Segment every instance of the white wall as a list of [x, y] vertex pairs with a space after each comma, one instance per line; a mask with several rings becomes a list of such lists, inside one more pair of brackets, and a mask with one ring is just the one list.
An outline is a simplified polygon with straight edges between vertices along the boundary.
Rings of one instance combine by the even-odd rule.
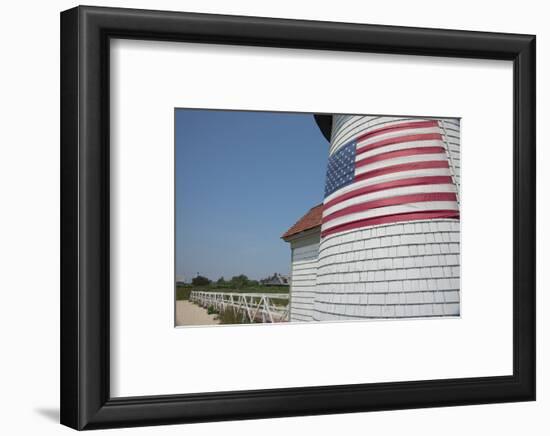
[[291, 280], [290, 321], [311, 321], [313, 314], [313, 308], [316, 284], [317, 280], [317, 267], [319, 250], [320, 232], [315, 232], [314, 234], [292, 240], [290, 243], [291, 249]]
[[[59, 319], [58, 298], [59, 276], [59, 27], [59, 11], [74, 6], [75, 2], [56, 0], [49, 2], [7, 2], [2, 5], [0, 89], [2, 128], [0, 132], [0, 197], [2, 201], [0, 235], [2, 308], [0, 316], [1, 345], [0, 374], [2, 420], [0, 426], [2, 434], [69, 434], [70, 430], [56, 424], [58, 411]], [[545, 267], [548, 262], [546, 245], [550, 242], [549, 232], [544, 223], [550, 219], [545, 192], [550, 183], [550, 174], [543, 169], [550, 163], [547, 150], [542, 148], [550, 139], [544, 125], [550, 117], [550, 96], [547, 78], [550, 74], [550, 29], [543, 1], [469, 1], [453, 2], [396, 0], [392, 2], [365, 3], [352, 0], [322, 1], [273, 0], [262, 2], [251, 0], [178, 0], [90, 1], [88, 4], [296, 18], [526, 33], [537, 33], [538, 57], [538, 168], [538, 236], [539, 240], [538, 281], [538, 402], [531, 403], [445, 408], [240, 422], [231, 422], [110, 431], [112, 433], [138, 434], [237, 435], [273, 435], [307, 433], [319, 435], [348, 434], [401, 434], [413, 435], [516, 434], [547, 434], [550, 385], [542, 370], [547, 361], [550, 345], [545, 337], [550, 328], [542, 313], [549, 313], [550, 306], [543, 293], [548, 277]]]

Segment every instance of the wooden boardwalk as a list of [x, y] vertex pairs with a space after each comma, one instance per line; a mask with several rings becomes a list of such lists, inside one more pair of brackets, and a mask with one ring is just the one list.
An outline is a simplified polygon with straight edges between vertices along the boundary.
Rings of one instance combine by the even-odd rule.
[[287, 322], [289, 318], [289, 293], [244, 293], [209, 291], [197, 291], [193, 290], [190, 295], [190, 301], [204, 308], [212, 307], [221, 312], [228, 310], [232, 311], [235, 315], [239, 315], [248, 321], [253, 322], [269, 323], [280, 322]]

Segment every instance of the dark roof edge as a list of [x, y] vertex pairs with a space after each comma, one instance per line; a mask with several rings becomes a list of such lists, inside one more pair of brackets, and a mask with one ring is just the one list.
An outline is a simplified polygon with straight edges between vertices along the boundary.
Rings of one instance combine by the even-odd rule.
[[300, 238], [309, 237], [318, 234], [319, 234], [320, 237], [321, 228], [321, 224], [318, 224], [317, 226], [309, 228], [305, 230], [286, 236], [282, 236], [281, 239], [282, 239], [286, 242], [291, 242], [297, 239], [302, 239]]
[[322, 114], [314, 114], [314, 117], [317, 124], [322, 133], [329, 143], [331, 139], [332, 125], [332, 115]]
[[321, 219], [322, 215], [320, 215], [315, 225], [310, 225], [299, 230], [296, 230], [296, 228], [300, 228], [300, 224], [310, 216], [317, 209], [321, 208], [323, 206], [323, 202], [311, 208], [294, 223], [286, 232], [281, 235], [281, 239], [284, 239], [303, 232], [312, 228], [319, 227], [321, 224]]

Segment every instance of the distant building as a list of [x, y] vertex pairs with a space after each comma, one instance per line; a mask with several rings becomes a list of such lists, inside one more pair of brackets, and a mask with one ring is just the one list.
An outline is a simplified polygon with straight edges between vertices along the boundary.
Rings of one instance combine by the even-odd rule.
[[289, 277], [278, 273], [274, 273], [273, 275], [265, 279], [260, 280], [260, 284], [267, 286], [288, 286], [289, 284]]

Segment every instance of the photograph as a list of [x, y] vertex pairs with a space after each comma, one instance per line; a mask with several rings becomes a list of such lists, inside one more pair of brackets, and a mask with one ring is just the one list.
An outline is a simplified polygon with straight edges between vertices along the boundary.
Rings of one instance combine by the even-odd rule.
[[175, 108], [175, 325], [182, 326], [436, 318], [460, 316], [460, 117], [448, 118], [433, 116], [303, 113]]

